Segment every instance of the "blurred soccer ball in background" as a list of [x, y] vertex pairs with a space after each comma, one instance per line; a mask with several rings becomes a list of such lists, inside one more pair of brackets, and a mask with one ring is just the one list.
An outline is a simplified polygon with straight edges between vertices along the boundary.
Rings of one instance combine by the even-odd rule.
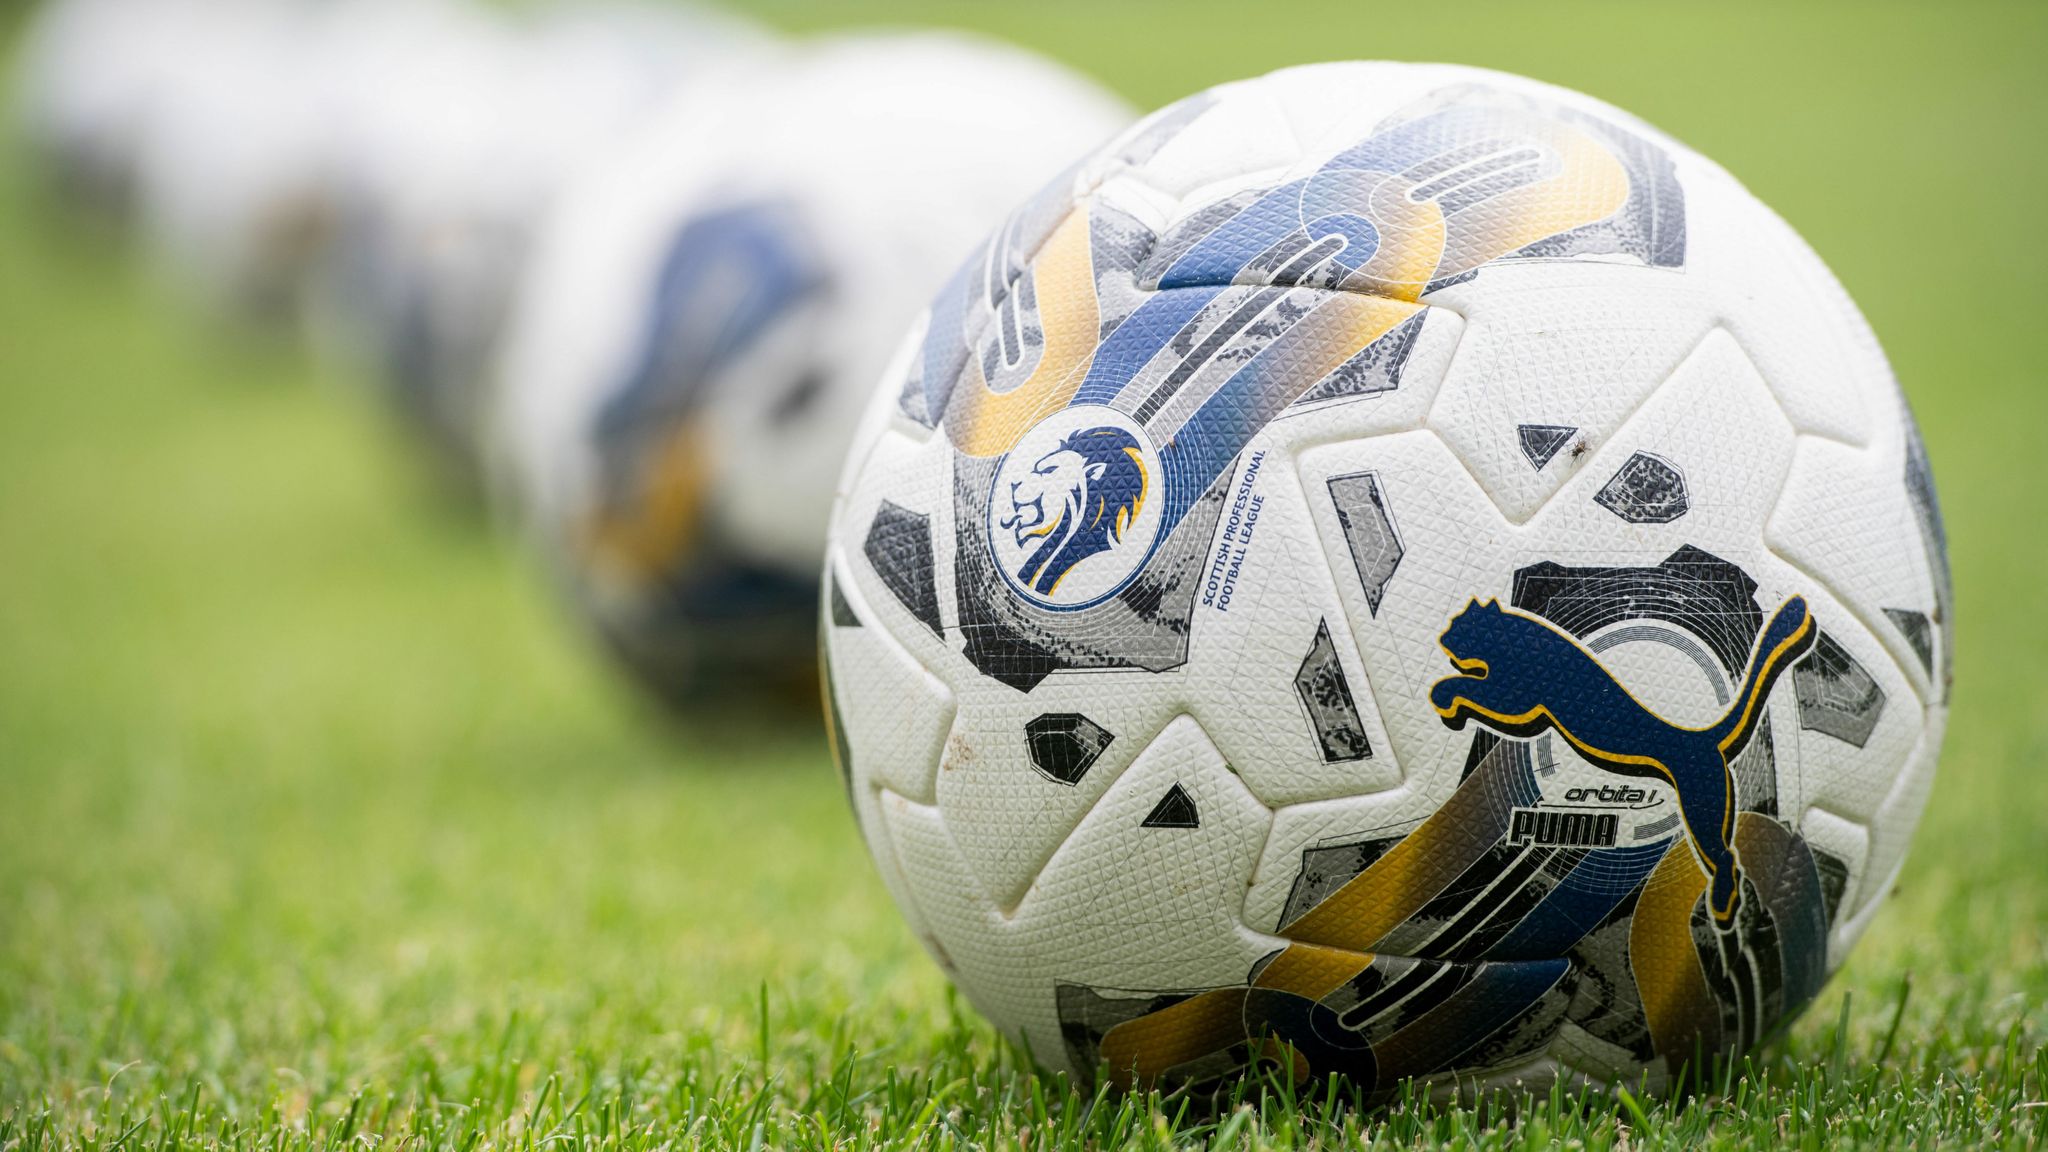
[[744, 20], [688, 5], [572, 0], [515, 11], [459, 0], [58, 0], [40, 15], [29, 42], [22, 103], [27, 131], [71, 195], [134, 217], [155, 265], [176, 296], [210, 312], [292, 331], [304, 324], [324, 351], [365, 369], [454, 475], [470, 479], [477, 465], [479, 425], [505, 319], [536, 228], [563, 184], [692, 76], [767, 40]]
[[1263, 1062], [1294, 1078], [1343, 1073], [1370, 1091], [1420, 1076], [1445, 1089], [1568, 1078], [1667, 1085], [1688, 1061], [1745, 1049], [1816, 995], [1887, 893], [1929, 790], [1945, 721], [1952, 620], [1942, 524], [1913, 423], [1874, 337], [1826, 268], [1784, 223], [1711, 162], [1612, 107], [1518, 77], [1445, 66], [1332, 63], [1221, 87], [1160, 111], [1015, 214], [932, 305], [870, 403], [832, 519], [827, 575], [829, 701], [851, 798], [881, 873], [935, 958], [982, 1011], [1047, 1065], [1129, 1083], [1202, 1084]]
[[783, 50], [736, 66], [677, 97], [670, 111], [567, 194], [531, 270], [505, 365], [499, 425], [508, 475], [535, 538], [580, 610], [648, 686], [681, 697], [734, 683], [807, 679], [815, 627], [816, 575], [833, 485], [856, 419], [901, 330], [965, 250], [1024, 193], [1129, 122], [1123, 106], [1087, 80], [1023, 52], [960, 36], [921, 34], [850, 38]]
[[80, 205], [113, 214], [132, 209], [141, 158], [154, 119], [183, 99], [200, 81], [199, 70], [216, 59], [209, 48], [256, 8], [230, 0], [53, 0], [38, 11], [25, 38], [18, 104], [26, 140], [39, 154], [64, 195]]
[[366, 12], [350, 16], [335, 58], [336, 87], [349, 94], [342, 111], [330, 334], [371, 364], [404, 414], [456, 476], [475, 471], [497, 348], [537, 230], [563, 186], [694, 75], [763, 41], [763, 35], [734, 18], [683, 5], [565, 4], [515, 19], [466, 5], [400, 0], [361, 0]]
[[303, 291], [323, 254], [336, 174], [331, 120], [341, 101], [321, 67], [322, 31], [335, 20], [310, 5], [263, 0], [218, 0], [179, 25], [172, 80], [152, 102], [135, 151], [135, 211], [156, 272], [181, 298], [212, 314], [290, 330], [300, 318]]

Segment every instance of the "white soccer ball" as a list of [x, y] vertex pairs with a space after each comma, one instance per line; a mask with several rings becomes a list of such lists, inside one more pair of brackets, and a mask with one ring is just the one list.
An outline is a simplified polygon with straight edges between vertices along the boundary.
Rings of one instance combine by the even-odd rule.
[[140, 164], [153, 121], [180, 103], [197, 81], [194, 55], [243, 12], [245, 4], [226, 0], [53, 0], [39, 10], [26, 34], [18, 106], [26, 139], [53, 169], [64, 193], [77, 203], [123, 213], [131, 208]]
[[632, 130], [687, 78], [758, 43], [763, 35], [736, 19], [679, 6], [602, 3], [563, 5], [518, 22], [470, 6], [403, 0], [367, 0], [354, 20], [353, 45], [337, 60], [344, 132], [333, 341], [369, 361], [402, 410], [460, 472], [474, 469], [494, 359], [535, 232], [570, 179]]
[[1914, 425], [1875, 339], [1842, 289], [1789, 227], [1710, 161], [1620, 111], [1578, 94], [1499, 73], [1447, 66], [1346, 63], [1296, 68], [1210, 90], [1152, 116], [1012, 217], [929, 309], [871, 401], [831, 521], [825, 637], [831, 709], [851, 801], [884, 879], [936, 960], [980, 1010], [1049, 1067], [1131, 1083], [1208, 1084], [1262, 1062], [1300, 1078], [1338, 1073], [1377, 1093], [1417, 1076], [1447, 1090], [1566, 1079], [1669, 1084], [1689, 1060], [1743, 1049], [1812, 998], [1881, 905], [1928, 794], [1947, 712], [1952, 613], [1940, 516]]
[[582, 612], [648, 685], [665, 694], [692, 694], [728, 680], [782, 679], [814, 660], [816, 576], [833, 486], [859, 414], [901, 330], [973, 243], [1039, 181], [1130, 122], [1126, 108], [1090, 82], [1025, 53], [957, 35], [857, 36], [760, 56], [680, 96], [667, 113], [567, 195], [532, 270], [505, 367], [500, 403], [503, 452], [520, 510]]
[[311, 6], [285, 0], [215, 0], [198, 23], [182, 26], [174, 77], [148, 113], [136, 157], [137, 200], [144, 239], [165, 281], [210, 313], [287, 325], [298, 320], [301, 293], [324, 246], [333, 189], [329, 94], [316, 63], [320, 22]]

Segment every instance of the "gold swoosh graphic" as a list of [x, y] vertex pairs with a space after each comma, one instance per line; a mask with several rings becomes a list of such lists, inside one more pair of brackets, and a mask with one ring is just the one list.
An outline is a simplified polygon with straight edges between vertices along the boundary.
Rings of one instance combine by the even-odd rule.
[[1044, 343], [1038, 364], [1022, 385], [1001, 394], [990, 390], [978, 357], [971, 356], [944, 419], [948, 436], [959, 453], [984, 458], [1002, 455], [1038, 420], [1066, 408], [1085, 377], [1096, 347], [1100, 323], [1099, 304], [1094, 276], [1088, 211], [1084, 207], [1073, 212], [1052, 232], [1031, 268]]

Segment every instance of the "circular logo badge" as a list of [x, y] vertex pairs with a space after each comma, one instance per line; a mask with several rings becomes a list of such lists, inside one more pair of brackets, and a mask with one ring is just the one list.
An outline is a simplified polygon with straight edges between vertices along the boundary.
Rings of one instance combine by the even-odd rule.
[[1003, 458], [990, 493], [986, 525], [995, 564], [1013, 591], [1038, 605], [1058, 609], [1083, 608], [1104, 600], [1130, 583], [1149, 557], [1161, 529], [1163, 496], [1159, 458], [1144, 430], [1127, 415], [1108, 407], [1085, 405], [1066, 409], [1033, 426]]

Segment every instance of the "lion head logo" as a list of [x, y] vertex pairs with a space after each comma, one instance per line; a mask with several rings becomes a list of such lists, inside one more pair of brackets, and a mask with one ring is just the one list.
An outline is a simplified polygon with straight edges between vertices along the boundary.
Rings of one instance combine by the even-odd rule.
[[1039, 595], [1050, 598], [1062, 579], [1077, 565], [1122, 543], [1144, 509], [1151, 484], [1143, 447], [1130, 432], [1112, 425], [1075, 430], [1033, 463], [1027, 474], [1009, 483], [1010, 514], [998, 522], [1027, 553], [1015, 576], [1020, 585]]

